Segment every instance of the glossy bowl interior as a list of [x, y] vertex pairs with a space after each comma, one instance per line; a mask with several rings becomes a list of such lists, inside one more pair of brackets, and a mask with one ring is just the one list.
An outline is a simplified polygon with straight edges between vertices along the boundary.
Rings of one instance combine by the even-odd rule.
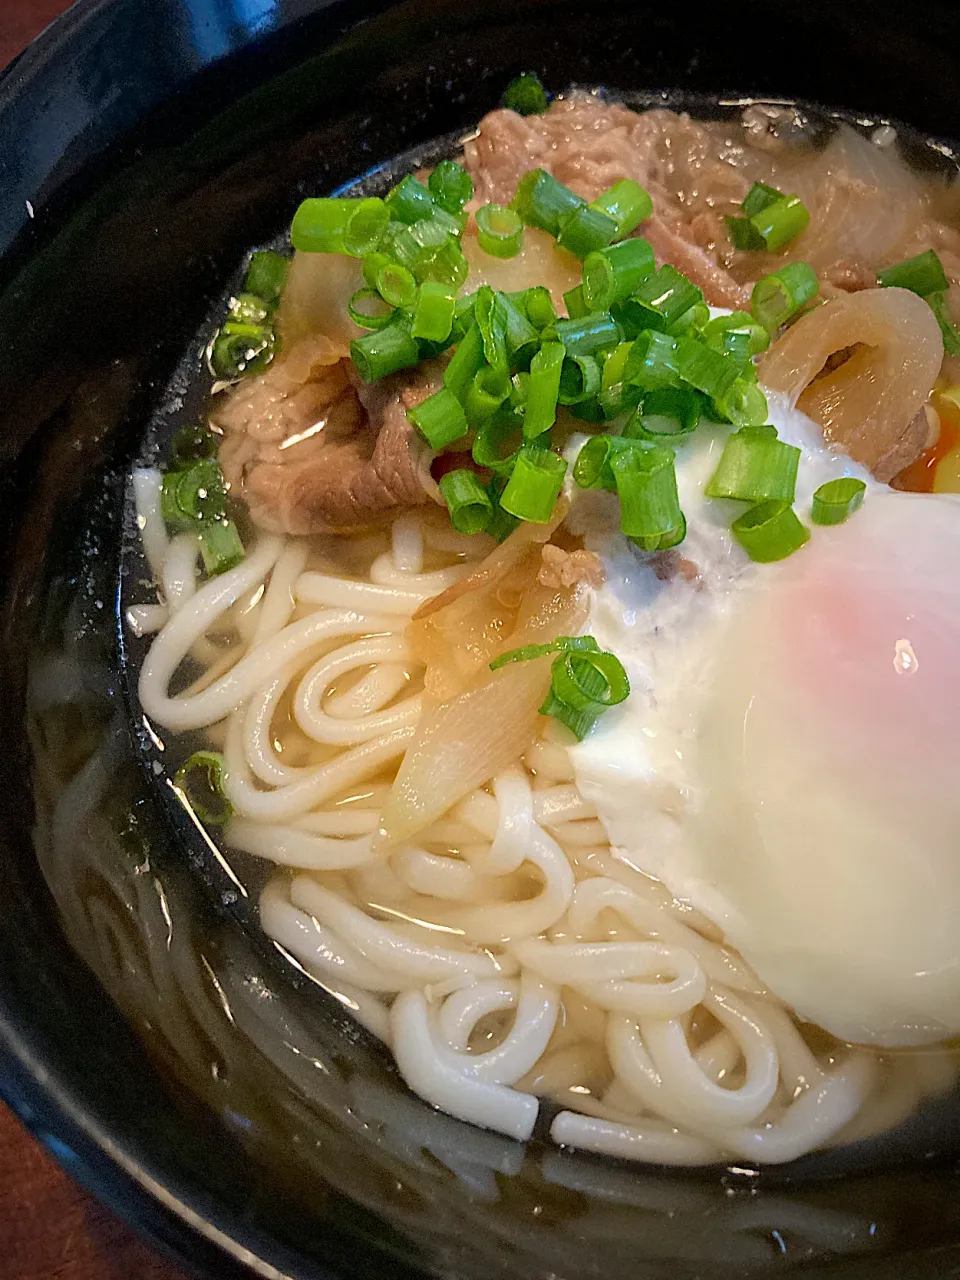
[[574, 83], [711, 95], [804, 98], [908, 123], [941, 139], [960, 138], [960, 12], [954, 4], [806, 3], [656, 6], [635, 3], [413, 0], [404, 3], [166, 0], [82, 0], [0, 79], [0, 488], [0, 1089], [71, 1171], [201, 1274], [285, 1276], [538, 1277], [722, 1278], [749, 1275], [938, 1277], [960, 1263], [957, 1134], [933, 1131], [924, 1160], [892, 1148], [883, 1171], [860, 1174], [844, 1160], [756, 1176], [748, 1171], [673, 1175], [513, 1143], [438, 1115], [404, 1091], [389, 1063], [342, 1012], [236, 923], [229, 887], [215, 883], [190, 837], [160, 804], [131, 729], [117, 628], [124, 477], [180, 357], [247, 247], [280, 231], [303, 194], [329, 191], [432, 139], [469, 128], [495, 101], [508, 76], [531, 66], [555, 89]]

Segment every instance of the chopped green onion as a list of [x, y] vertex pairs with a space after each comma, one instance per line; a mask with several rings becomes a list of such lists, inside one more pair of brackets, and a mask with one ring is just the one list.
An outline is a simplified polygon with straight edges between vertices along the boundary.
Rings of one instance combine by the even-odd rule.
[[411, 175], [406, 175], [388, 194], [385, 201], [390, 217], [407, 224], [412, 224], [421, 219], [431, 219], [436, 207], [433, 197], [428, 188]]
[[636, 338], [628, 355], [624, 372], [625, 381], [634, 383], [644, 391], [648, 391], [678, 385], [681, 380], [678, 362], [678, 340], [666, 334], [648, 329]]
[[548, 327], [556, 321], [557, 317], [550, 292], [545, 286], [534, 286], [518, 294], [508, 295], [517, 306], [522, 308], [529, 321], [538, 332]]
[[772, 274], [762, 277], [754, 286], [751, 297], [751, 310], [754, 318], [770, 332], [775, 331], [818, 294], [819, 284], [815, 273], [808, 263], [798, 261], [788, 263]]
[[776, 252], [797, 237], [809, 224], [810, 216], [806, 207], [797, 195], [787, 195], [767, 206], [750, 218], [750, 222], [759, 234], [768, 252]]
[[758, 252], [766, 248], [764, 239], [749, 218], [725, 215], [724, 221], [731, 243], [736, 250], [746, 252]]
[[657, 330], [665, 330], [678, 321], [692, 307], [703, 300], [703, 292], [672, 266], [665, 263], [659, 270], [641, 282], [630, 299], [631, 304], [642, 309], [646, 316], [646, 321], [641, 327]]
[[405, 267], [382, 252], [375, 251], [363, 258], [362, 271], [365, 282], [370, 288], [375, 288], [382, 298], [392, 307], [409, 307], [415, 302], [417, 285], [413, 274]]
[[737, 365], [701, 342], [687, 338], [678, 338], [676, 342], [676, 363], [681, 379], [691, 386], [717, 400], [728, 394], [739, 372]]
[[270, 314], [270, 309], [263, 299], [253, 293], [243, 292], [231, 298], [228, 308], [227, 315], [228, 321], [243, 325], [262, 325], [268, 318]]
[[766, 397], [756, 382], [741, 376], [734, 379], [729, 388], [714, 396], [713, 401], [714, 407], [720, 418], [738, 427], [757, 427], [766, 423], [768, 408]]
[[863, 504], [866, 487], [864, 481], [851, 477], [842, 477], [826, 482], [818, 487], [813, 496], [811, 516], [814, 523], [821, 525], [836, 525], [842, 523]]
[[[369, 330], [377, 330], [390, 323], [393, 318], [393, 308], [388, 305], [377, 290], [372, 288], [361, 288], [353, 294], [348, 304], [348, 313], [356, 325]], [[374, 309], [366, 311], [363, 307], [363, 303], [372, 304]]]
[[489, 664], [489, 669], [494, 671], [513, 663], [527, 661], [558, 652], [579, 651], [600, 652], [598, 643], [593, 636], [560, 636], [552, 641], [540, 644], [529, 644], [507, 651], [500, 655]]
[[509, 399], [511, 405], [515, 412], [522, 414], [525, 409], [529, 388], [530, 376], [529, 371], [521, 371], [513, 375], [511, 382], [511, 388]]
[[596, 396], [600, 388], [601, 376], [597, 362], [593, 357], [572, 354], [565, 357], [562, 365], [558, 397], [559, 403], [565, 405], [576, 405]]
[[474, 311], [476, 323], [479, 329], [483, 343], [484, 357], [487, 363], [506, 374], [508, 373], [507, 335], [508, 321], [505, 297], [488, 286], [481, 286], [477, 291]]
[[411, 333], [414, 338], [443, 343], [450, 335], [454, 315], [456, 296], [455, 291], [448, 286], [434, 281], [425, 281], [420, 288], [413, 314]]
[[525, 439], [533, 439], [549, 431], [555, 422], [562, 369], [566, 352], [562, 342], [545, 341], [531, 361], [529, 381], [526, 385], [523, 432]]
[[478, 209], [475, 216], [478, 232], [478, 242], [480, 249], [489, 255], [504, 259], [516, 256], [522, 248], [523, 228], [522, 220], [515, 210], [492, 203]]
[[244, 559], [245, 552], [234, 521], [225, 517], [212, 520], [204, 520], [200, 527], [200, 548], [205, 570], [209, 576], [216, 576], [233, 568]]
[[395, 259], [412, 272], [418, 281], [431, 280], [461, 286], [469, 270], [458, 239], [444, 223], [440, 215], [430, 219], [422, 219], [410, 225], [395, 224], [386, 243], [386, 249]]
[[592, 355], [601, 350], [619, 345], [622, 335], [617, 323], [609, 312], [591, 312], [587, 316], [558, 320], [543, 335], [544, 341], [557, 341], [563, 343], [568, 354]]
[[225, 793], [224, 786], [224, 760], [220, 753], [204, 750], [193, 753], [175, 773], [174, 786], [202, 823], [220, 825], [226, 822], [233, 813], [233, 808]]
[[171, 458], [174, 468], [181, 469], [188, 467], [192, 463], [205, 459], [214, 458], [217, 452], [217, 436], [205, 426], [191, 424], [179, 428], [174, 434], [171, 446]]
[[599, 434], [586, 441], [579, 451], [574, 463], [573, 478], [578, 486], [584, 488], [597, 488], [615, 492], [616, 481], [612, 468], [612, 458], [620, 452], [641, 450], [646, 447], [636, 439], [606, 434]]
[[938, 255], [932, 248], [922, 253], [883, 270], [877, 271], [877, 282], [882, 287], [899, 287], [907, 289], [923, 297], [947, 290], [949, 286], [949, 282]]
[[733, 522], [731, 528], [734, 536], [753, 561], [767, 563], [782, 560], [803, 546], [809, 539], [809, 531], [798, 518], [791, 505], [786, 501], [771, 499], [751, 507]]
[[703, 412], [704, 396], [691, 387], [666, 387], [647, 392], [636, 414], [623, 428], [624, 438], [635, 438], [655, 441], [664, 437], [681, 437], [692, 433], [696, 429]]
[[746, 338], [747, 353], [751, 356], [762, 353], [770, 346], [770, 332], [747, 312], [735, 311], [727, 315], [720, 315], [709, 320], [703, 327], [702, 338], [707, 344], [725, 353], [728, 349], [724, 344], [724, 340], [729, 334], [742, 335]]
[[526, 173], [520, 181], [511, 206], [517, 211], [525, 224], [543, 229], [555, 237], [559, 236], [561, 220], [575, 210], [585, 206], [585, 201], [542, 169], [534, 169]]
[[653, 202], [648, 192], [633, 179], [622, 179], [606, 190], [590, 206], [608, 216], [617, 224], [616, 236], [621, 238], [630, 234], [641, 222], [645, 221], [651, 216], [653, 209]]
[[517, 453], [515, 464], [500, 499], [500, 503], [504, 510], [522, 520], [543, 524], [549, 522], [557, 498], [562, 488], [567, 463], [563, 458], [547, 449], [532, 443], [525, 443]]
[[523, 116], [540, 114], [546, 111], [548, 104], [545, 90], [538, 76], [532, 72], [526, 72], [513, 79], [504, 90], [501, 101], [503, 106]]
[[616, 450], [611, 456], [610, 463], [620, 503], [620, 522], [622, 531], [645, 550], [656, 550], [663, 538], [679, 528], [683, 519], [679, 501], [673, 451], [668, 448], [635, 444], [633, 448]]
[[488, 487], [488, 494], [493, 505], [493, 510], [485, 532], [496, 540], [500, 544], [518, 527], [521, 521], [502, 507], [500, 500], [507, 482], [507, 476], [494, 475]]
[[686, 312], [670, 325], [667, 330], [672, 336], [701, 338], [703, 328], [710, 320], [710, 309], [704, 302], [697, 302]]
[[407, 418], [417, 429], [432, 449], [439, 451], [466, 435], [468, 428], [467, 421], [462, 405], [453, 392], [446, 388], [442, 388], [427, 398], [419, 405], [407, 411]]
[[444, 386], [456, 395], [460, 400], [464, 399], [477, 374], [485, 363], [483, 338], [478, 324], [474, 322], [467, 330], [457, 347], [444, 372], [443, 377]]
[[653, 250], [647, 241], [636, 236], [588, 254], [583, 264], [583, 299], [591, 311], [608, 311], [613, 303], [623, 301], [632, 294], [641, 282], [653, 274], [655, 264]]
[[539, 709], [540, 714], [551, 716], [567, 726], [580, 741], [587, 734], [601, 714], [612, 706], [618, 705], [629, 696], [630, 686], [623, 666], [612, 653], [600, 651], [570, 650], [556, 657], [551, 666], [551, 687], [544, 702]]
[[166, 521], [188, 528], [199, 521], [216, 521], [226, 516], [227, 494], [220, 466], [214, 458], [206, 458], [194, 463], [185, 470], [167, 473], [164, 477], [161, 493], [161, 511]]
[[586, 258], [590, 253], [609, 245], [617, 235], [617, 223], [605, 214], [584, 204], [571, 211], [561, 219], [557, 241], [559, 245], [581, 260]]
[[506, 317], [506, 347], [512, 365], [527, 367], [539, 344], [539, 334], [525, 313], [509, 294], [497, 293]]
[[387, 228], [390, 214], [383, 200], [371, 197], [358, 199], [336, 198], [325, 199], [309, 198], [303, 201], [295, 213], [291, 227], [291, 239], [295, 249], [306, 252], [328, 252], [360, 257], [377, 248]]
[[482, 532], [487, 526], [493, 512], [493, 504], [489, 495], [473, 471], [462, 468], [445, 473], [439, 482], [439, 489], [448, 509], [452, 525], [457, 532], [468, 534]]
[[645, 552], [654, 552], [668, 550], [678, 545], [684, 541], [687, 531], [687, 525], [685, 517], [681, 511], [681, 522], [677, 527], [666, 533], [652, 546], [652, 539], [644, 539], [630, 538], [629, 541]]
[[276, 340], [272, 328], [257, 324], [248, 324], [227, 320], [211, 344], [209, 360], [211, 369], [216, 377], [233, 380], [247, 374], [259, 372], [266, 367], [272, 359], [276, 349]]
[[450, 160], [441, 160], [431, 173], [428, 179], [429, 190], [436, 204], [450, 214], [456, 216], [460, 215], [464, 205], [473, 197], [473, 184], [469, 173], [458, 164]]
[[244, 291], [257, 295], [270, 306], [276, 306], [284, 287], [289, 266], [289, 260], [285, 255], [269, 250], [262, 250], [254, 253], [251, 258], [244, 281]]
[[409, 320], [404, 316], [383, 327], [350, 343], [350, 355], [357, 372], [363, 381], [371, 383], [399, 370], [417, 365], [421, 360], [420, 350], [410, 331]]
[[949, 315], [947, 308], [947, 292], [938, 292], [927, 295], [926, 300], [933, 311], [939, 325], [943, 340], [945, 354], [952, 356], [960, 354], [960, 334]]
[[761, 182], [754, 182], [749, 192], [741, 204], [742, 211], [748, 218], [762, 211], [783, 198], [784, 193], [778, 189]]
[[512, 384], [507, 369], [484, 365], [477, 373], [465, 396], [464, 407], [468, 423], [472, 425], [479, 425], [494, 415], [510, 394]]
[[703, 492], [710, 498], [728, 498], [754, 502], [770, 499], [793, 503], [797, 473], [801, 450], [764, 431], [757, 431], [749, 427], [732, 434], [727, 440], [716, 471]]
[[511, 410], [505, 409], [481, 424], [476, 433], [472, 448], [472, 456], [477, 465], [492, 471], [496, 475], [508, 476], [514, 465], [517, 453], [522, 443], [522, 418]]
[[599, 404], [605, 417], [612, 418], [625, 411], [631, 410], [640, 402], [644, 391], [626, 381], [625, 370], [633, 346], [632, 342], [622, 342], [612, 349], [598, 353], [598, 358], [603, 360], [601, 371], [601, 386], [598, 398]]
[[590, 315], [590, 308], [586, 302], [584, 288], [582, 284], [572, 288], [563, 294], [568, 319], [580, 319]]

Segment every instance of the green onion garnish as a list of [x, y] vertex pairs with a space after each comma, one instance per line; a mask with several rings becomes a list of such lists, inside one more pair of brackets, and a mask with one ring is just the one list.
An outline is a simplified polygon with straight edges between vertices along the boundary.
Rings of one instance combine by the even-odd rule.
[[489, 663], [489, 669], [494, 671], [510, 664], [532, 660], [551, 654], [570, 651], [585, 651], [600, 652], [598, 643], [593, 636], [560, 636], [552, 641], [540, 644], [529, 644], [505, 652]]
[[539, 334], [519, 304], [509, 295], [498, 292], [497, 296], [506, 317], [506, 347], [511, 364], [524, 368], [528, 366], [539, 344]]
[[743, 311], [735, 311], [727, 315], [720, 315], [708, 320], [702, 330], [702, 340], [716, 349], [725, 352], [730, 351], [723, 340], [731, 335], [742, 335], [746, 341], [746, 349], [750, 356], [760, 354], [768, 348], [771, 340], [769, 331], [748, 313]]
[[808, 263], [798, 261], [786, 264], [775, 272], [760, 279], [754, 287], [751, 297], [751, 308], [754, 318], [772, 333], [793, 316], [819, 293], [819, 284], [815, 273]]
[[212, 520], [204, 520], [199, 527], [201, 555], [207, 575], [216, 576], [234, 567], [244, 559], [245, 551], [234, 521], [226, 517]]
[[600, 388], [601, 376], [597, 362], [593, 357], [571, 354], [565, 358], [562, 365], [558, 398], [559, 403], [565, 405], [577, 405], [596, 396]]
[[864, 481], [851, 477], [842, 477], [827, 482], [818, 487], [813, 496], [811, 518], [814, 523], [821, 525], [836, 525], [842, 523], [863, 505], [866, 487]]
[[899, 287], [907, 289], [923, 297], [949, 289], [949, 282], [938, 255], [932, 248], [922, 253], [883, 270], [877, 271], [877, 282], [882, 287]]
[[269, 318], [271, 308], [258, 296], [248, 292], [242, 292], [230, 299], [226, 319], [239, 325], [261, 325]]
[[224, 792], [224, 761], [221, 753], [205, 750], [200, 750], [192, 754], [180, 767], [175, 774], [174, 785], [200, 820], [205, 823], [219, 825], [227, 821], [234, 811]]
[[407, 411], [407, 418], [417, 429], [432, 449], [439, 451], [466, 435], [468, 428], [467, 420], [461, 403], [449, 389], [441, 388], [414, 408]]
[[485, 359], [488, 364], [508, 375], [507, 331], [508, 319], [504, 295], [498, 293], [488, 286], [481, 286], [477, 291], [474, 311], [475, 319], [481, 335]]
[[636, 237], [607, 246], [587, 255], [583, 269], [583, 298], [590, 311], [608, 311], [613, 303], [622, 301], [631, 295], [641, 282], [653, 274], [655, 263], [652, 248], [644, 238]]
[[407, 224], [412, 224], [421, 219], [431, 219], [436, 207], [433, 197], [429, 189], [411, 175], [406, 175], [388, 194], [385, 201], [390, 217]]
[[410, 331], [409, 320], [401, 316], [379, 329], [351, 342], [350, 354], [357, 372], [363, 381], [371, 383], [404, 368], [416, 366], [421, 360], [420, 350]]
[[943, 340], [945, 354], [953, 356], [960, 353], [960, 334], [949, 315], [947, 308], [947, 292], [937, 292], [927, 295], [926, 300], [933, 311], [939, 325]]
[[777, 189], [761, 182], [754, 182], [749, 192], [741, 204], [741, 208], [746, 217], [750, 217], [762, 211], [783, 198], [784, 193]]
[[789, 504], [794, 500], [796, 479], [801, 450], [778, 439], [774, 433], [747, 427], [733, 434], [727, 440], [716, 471], [703, 492], [710, 498], [728, 498], [754, 502], [773, 498]]
[[681, 511], [681, 520], [679, 525], [666, 533], [653, 546], [650, 539], [629, 538], [628, 540], [641, 550], [647, 552], [652, 552], [668, 550], [678, 545], [684, 541], [687, 531], [687, 525], [685, 517]]
[[598, 488], [612, 491], [616, 491], [616, 480], [611, 466], [613, 457], [618, 453], [624, 451], [630, 452], [646, 448], [636, 438], [601, 434], [593, 437], [585, 442], [574, 461], [573, 478], [581, 488]]
[[550, 292], [545, 286], [534, 286], [522, 292], [507, 295], [524, 313], [529, 321], [538, 332], [548, 327], [556, 321], [557, 317]]
[[739, 373], [738, 365], [697, 340], [679, 337], [676, 341], [676, 364], [682, 381], [716, 400], [728, 394]]
[[525, 116], [540, 114], [547, 110], [548, 103], [546, 93], [542, 83], [536, 73], [526, 72], [518, 76], [507, 85], [501, 99], [503, 107]]
[[765, 249], [765, 242], [749, 218], [725, 215], [724, 221], [731, 243], [736, 250], [747, 252], [757, 252]]
[[653, 202], [648, 192], [633, 179], [623, 179], [606, 190], [590, 206], [608, 216], [617, 224], [616, 236], [621, 238], [630, 234], [641, 222], [645, 221], [651, 216], [653, 209]]
[[563, 458], [547, 449], [532, 443], [525, 443], [518, 452], [512, 472], [500, 498], [500, 503], [504, 510], [522, 520], [543, 524], [550, 520], [556, 500], [561, 490], [567, 465]]
[[539, 709], [540, 714], [549, 715], [567, 726], [580, 741], [603, 712], [621, 703], [629, 696], [630, 686], [625, 670], [613, 653], [583, 649], [571, 649], [558, 655], [551, 665], [551, 685], [545, 700]]
[[703, 413], [705, 399], [702, 394], [690, 387], [665, 388], [647, 392], [635, 415], [623, 428], [623, 437], [656, 441], [666, 437], [680, 437], [693, 433]]
[[672, 266], [665, 263], [659, 270], [641, 282], [634, 292], [630, 301], [634, 309], [640, 308], [645, 315], [640, 329], [665, 330], [680, 320], [689, 309], [703, 300], [703, 292]]
[[371, 288], [375, 288], [386, 303], [393, 307], [409, 307], [415, 302], [417, 283], [412, 273], [405, 267], [387, 255], [379, 251], [374, 251], [363, 258], [362, 269], [364, 281]]
[[291, 239], [295, 249], [306, 252], [328, 252], [360, 257], [377, 248], [388, 226], [390, 216], [384, 200], [372, 197], [355, 199], [341, 198], [308, 198], [302, 202], [295, 213], [291, 227]]
[[448, 508], [452, 525], [457, 532], [471, 534], [482, 532], [487, 526], [493, 512], [493, 504], [488, 493], [472, 470], [461, 468], [446, 473], [439, 481], [439, 488]]
[[254, 252], [249, 264], [244, 282], [244, 291], [257, 295], [270, 306], [275, 306], [281, 296], [289, 267], [289, 259], [282, 254], [267, 250]]
[[427, 280], [420, 287], [413, 314], [411, 334], [415, 339], [422, 339], [435, 342], [444, 342], [450, 334], [454, 316], [456, 297], [455, 290], [447, 285]]
[[525, 439], [534, 439], [549, 431], [555, 422], [562, 369], [566, 352], [563, 343], [546, 340], [531, 361], [529, 381], [526, 385], [523, 432]]
[[165, 521], [181, 528], [192, 528], [199, 521], [224, 519], [227, 503], [227, 494], [220, 466], [214, 458], [205, 458], [194, 463], [185, 470], [166, 472], [161, 489], [161, 513]]
[[561, 218], [557, 241], [559, 245], [581, 260], [586, 258], [590, 253], [609, 245], [617, 235], [617, 223], [605, 214], [589, 206], [582, 204]]
[[469, 173], [458, 164], [450, 160], [441, 160], [431, 173], [428, 179], [429, 191], [437, 205], [451, 215], [460, 216], [464, 205], [473, 197], [473, 184]]
[[215, 377], [232, 380], [247, 374], [259, 372], [272, 360], [276, 347], [276, 342], [272, 327], [260, 324], [251, 324], [228, 320], [224, 324], [210, 346], [210, 365]]
[[475, 217], [477, 226], [479, 247], [488, 254], [503, 259], [514, 257], [522, 249], [523, 225], [522, 220], [515, 210], [491, 203], [483, 206], [477, 210]]
[[520, 181], [511, 207], [515, 209], [525, 224], [534, 226], [546, 231], [555, 237], [559, 236], [561, 220], [575, 210], [585, 206], [585, 201], [542, 169], [535, 169], [526, 173]]
[[614, 347], [620, 343], [622, 334], [617, 323], [609, 312], [592, 312], [585, 316], [558, 320], [543, 335], [544, 341], [561, 341], [569, 354], [592, 355], [601, 350]]
[[443, 377], [444, 386], [460, 399], [464, 399], [477, 374], [485, 362], [483, 338], [478, 324], [474, 321], [468, 329], [459, 343], [444, 372]]
[[217, 450], [217, 437], [205, 426], [190, 424], [180, 428], [175, 432], [171, 445], [171, 458], [174, 469], [184, 469], [194, 462], [215, 457]]
[[377, 330], [392, 322], [393, 308], [388, 305], [376, 289], [364, 287], [356, 291], [349, 300], [347, 309], [351, 319], [360, 327], [370, 330]]
[[481, 424], [477, 430], [472, 447], [472, 456], [476, 464], [491, 471], [496, 475], [508, 476], [514, 466], [517, 452], [522, 444], [522, 417], [506, 407]]
[[734, 536], [753, 561], [761, 563], [768, 563], [784, 559], [804, 545], [809, 539], [809, 531], [798, 518], [791, 505], [786, 501], [771, 499], [751, 507], [733, 522], [731, 528]]
[[685, 336], [700, 339], [705, 325], [710, 321], [710, 309], [704, 302], [697, 302], [686, 312], [670, 325], [667, 331], [677, 337]]
[[678, 385], [681, 380], [678, 361], [678, 340], [664, 333], [647, 329], [636, 338], [630, 350], [624, 371], [624, 381], [633, 383], [644, 391], [648, 391]]
[[502, 475], [494, 475], [488, 487], [488, 494], [494, 507], [485, 532], [495, 539], [497, 543], [502, 543], [521, 523], [519, 519], [502, 508], [500, 500], [507, 482], [507, 477]]
[[590, 315], [590, 308], [586, 301], [583, 283], [573, 287], [563, 294], [563, 298], [568, 319], [580, 319]]
[[477, 373], [466, 394], [464, 405], [467, 421], [472, 425], [478, 425], [490, 418], [497, 412], [510, 393], [512, 385], [508, 372], [502, 368], [498, 369], [485, 364]]
[[679, 503], [673, 451], [662, 446], [639, 446], [618, 450], [610, 457], [610, 467], [613, 474], [620, 503], [620, 522], [622, 531], [644, 550], [657, 550], [664, 538], [680, 529], [684, 518]]
[[714, 409], [717, 416], [737, 427], [757, 427], [766, 423], [768, 408], [766, 397], [761, 389], [754, 380], [741, 376], [734, 379], [731, 385], [713, 398]]

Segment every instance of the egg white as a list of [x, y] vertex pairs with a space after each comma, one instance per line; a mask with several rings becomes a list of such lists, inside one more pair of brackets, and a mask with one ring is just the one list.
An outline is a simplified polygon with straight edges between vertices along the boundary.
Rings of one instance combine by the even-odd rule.
[[[769, 987], [800, 1014], [843, 1039], [885, 1045], [928, 1043], [960, 1031], [960, 949], [949, 921], [960, 923], [960, 851], [952, 864], [943, 840], [934, 848], [920, 877], [899, 833], [881, 848], [871, 808], [884, 809], [884, 768], [894, 767], [882, 752], [865, 791], [844, 760], [820, 763], [816, 726], [830, 723], [830, 707], [803, 714], [803, 688], [780, 707], [779, 692], [795, 684], [789, 658], [773, 671], [765, 663], [762, 615], [769, 602], [787, 598], [803, 556], [814, 569], [823, 556], [843, 555], [845, 533], [863, 519], [858, 545], [869, 574], [873, 529], [885, 527], [882, 511], [940, 499], [896, 493], [824, 443], [820, 427], [769, 392], [769, 417], [782, 439], [802, 448], [794, 509], [808, 525], [813, 491], [827, 479], [855, 475], [868, 485], [864, 510], [847, 524], [828, 529], [811, 526], [811, 542], [783, 564], [752, 563], [728, 530], [743, 504], [703, 496], [731, 428], [706, 424], [677, 448], [677, 482], [689, 533], [677, 551], [688, 561], [687, 573], [658, 578], [655, 559], [637, 552], [618, 531], [615, 495], [573, 490], [568, 523], [605, 564], [606, 582], [592, 592], [585, 630], [621, 658], [631, 681], [628, 701], [604, 714], [572, 755], [580, 792], [595, 804], [617, 855], [664, 882], [673, 893], [715, 921]], [[920, 526], [935, 525], [929, 537], [941, 540], [948, 527], [960, 546], [960, 504], [948, 499], [950, 509], [922, 507]], [[851, 725], [858, 753], [871, 756], [863, 725]], [[930, 895], [938, 884], [942, 894], [931, 930]], [[945, 611], [960, 632], [960, 598]], [[807, 726], [795, 740], [793, 721]], [[924, 805], [941, 803], [925, 792]]]

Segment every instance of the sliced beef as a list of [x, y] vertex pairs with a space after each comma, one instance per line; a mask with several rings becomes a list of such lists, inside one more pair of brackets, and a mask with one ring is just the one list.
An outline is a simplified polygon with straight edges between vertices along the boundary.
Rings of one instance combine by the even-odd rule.
[[219, 457], [232, 491], [245, 500], [255, 524], [268, 531], [301, 534], [347, 530], [380, 524], [404, 508], [427, 503], [435, 489], [428, 470], [433, 455], [408, 422], [405, 411], [427, 397], [439, 384], [439, 370], [426, 365], [365, 388], [356, 378], [350, 362], [339, 358], [330, 344], [321, 339], [303, 341], [261, 375], [238, 385], [212, 415], [212, 423], [223, 435]]

